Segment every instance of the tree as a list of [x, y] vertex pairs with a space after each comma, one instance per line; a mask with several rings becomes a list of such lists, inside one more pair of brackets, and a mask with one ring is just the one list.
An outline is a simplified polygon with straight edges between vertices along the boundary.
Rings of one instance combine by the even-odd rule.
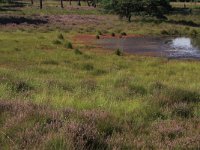
[[78, 6], [81, 6], [81, 4], [80, 0], [78, 0]]
[[63, 0], [60, 0], [61, 4], [61, 8], [64, 8], [63, 4]]
[[43, 5], [42, 4], [42, 0], [40, 0], [40, 9], [42, 9]]
[[164, 15], [171, 7], [170, 8], [170, 4], [168, 0], [102, 0], [103, 7], [108, 11], [109, 11], [113, 12], [117, 14], [121, 17], [125, 17], [129, 20], [127, 21], [131, 21], [131, 17], [134, 15], [146, 15], [155, 16], [158, 18], [165, 18]]
[[158, 18], [164, 19], [167, 18], [163, 15], [168, 12], [171, 8], [169, 1], [170, 0], [144, 0], [144, 8], [146, 15], [155, 16]]

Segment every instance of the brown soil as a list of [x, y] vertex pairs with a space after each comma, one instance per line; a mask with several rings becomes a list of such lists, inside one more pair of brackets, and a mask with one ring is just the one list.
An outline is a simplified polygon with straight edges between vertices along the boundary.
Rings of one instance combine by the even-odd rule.
[[[94, 41], [95, 43], [98, 39], [97, 40], [95, 35], [83, 34], [82, 35], [78, 35], [74, 37], [74, 40], [80, 43], [85, 44], [94, 44]], [[103, 35], [102, 36], [101, 34], [100, 39], [104, 39], [117, 38], [126, 38], [139, 37], [143, 37], [143, 35], [140, 35], [132, 34], [124, 36], [118, 35], [114, 36], [106, 34]]]

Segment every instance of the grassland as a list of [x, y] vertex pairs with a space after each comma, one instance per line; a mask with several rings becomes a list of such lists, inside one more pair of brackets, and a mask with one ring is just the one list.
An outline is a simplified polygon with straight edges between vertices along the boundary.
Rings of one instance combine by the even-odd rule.
[[[101, 33], [106, 34], [126, 32], [128, 34], [153, 35], [183, 35], [199, 37], [200, 31], [200, 19], [198, 15], [168, 14], [169, 21], [162, 21], [151, 18], [135, 18], [131, 24], [112, 15], [105, 15], [95, 9], [80, 9], [69, 12], [58, 8], [44, 10], [40, 11], [37, 7], [33, 8], [23, 7], [15, 12], [0, 11], [0, 57], [0, 149], [7, 149], [200, 149], [200, 135], [200, 69], [199, 60], [173, 60], [165, 58], [148, 57], [125, 54], [118, 56], [112, 51], [106, 51], [89, 44], [79, 41], [74, 37], [84, 34], [90, 34], [95, 35]], [[18, 19], [23, 16], [27, 20], [21, 19], [17, 24], [12, 22], [12, 18]], [[54, 7], [51, 2], [47, 7]], [[42, 15], [38, 17], [33, 14]]]

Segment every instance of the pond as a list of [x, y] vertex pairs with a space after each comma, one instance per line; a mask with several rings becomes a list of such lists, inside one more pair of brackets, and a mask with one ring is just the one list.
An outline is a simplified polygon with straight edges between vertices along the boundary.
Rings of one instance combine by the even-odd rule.
[[120, 49], [125, 52], [130, 53], [149, 56], [155, 56], [173, 58], [186, 58], [190, 59], [191, 58], [195, 58], [200, 59], [200, 39], [196, 38], [180, 37], [128, 37], [124, 38], [114, 38], [100, 39], [98, 43], [100, 46], [106, 49], [117, 50], [115, 49]]

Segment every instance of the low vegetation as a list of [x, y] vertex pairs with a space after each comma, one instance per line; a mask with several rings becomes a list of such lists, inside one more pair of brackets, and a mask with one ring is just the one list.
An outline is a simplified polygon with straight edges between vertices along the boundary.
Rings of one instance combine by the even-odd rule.
[[[97, 36], [102, 39], [105, 35], [112, 37], [135, 35], [159, 35], [166, 36], [171, 35], [175, 36], [179, 35], [199, 37], [200, 32], [199, 28], [200, 20], [198, 15], [192, 14], [167, 14], [168, 20], [160, 20], [156, 18], [138, 16], [133, 18], [131, 24], [124, 20], [119, 20], [115, 15], [103, 15], [94, 8], [88, 10], [72, 8], [72, 11], [64, 10], [66, 6], [61, 10], [54, 6], [55, 1], [50, 1], [48, 6], [43, 5], [43, 10], [39, 13], [43, 13], [47, 16], [35, 16], [39, 11], [36, 6], [28, 7], [22, 7], [11, 15], [11, 10], [2, 11], [5, 7], [5, 3], [0, 6], [0, 57], [0, 149], [100, 149], [200, 149], [200, 135], [200, 75], [200, 64], [199, 60], [179, 60], [164, 58], [139, 56], [127, 54], [120, 49], [113, 51], [107, 51], [95, 46], [91, 40], [98, 41]], [[22, 13], [31, 15], [20, 19], [17, 15]], [[48, 10], [44, 7], [50, 7], [55, 9]], [[92, 39], [87, 40], [88, 36], [92, 36]], [[63, 16], [60, 14], [70, 14], [70, 15]], [[85, 12], [84, 16], [79, 14]]]

